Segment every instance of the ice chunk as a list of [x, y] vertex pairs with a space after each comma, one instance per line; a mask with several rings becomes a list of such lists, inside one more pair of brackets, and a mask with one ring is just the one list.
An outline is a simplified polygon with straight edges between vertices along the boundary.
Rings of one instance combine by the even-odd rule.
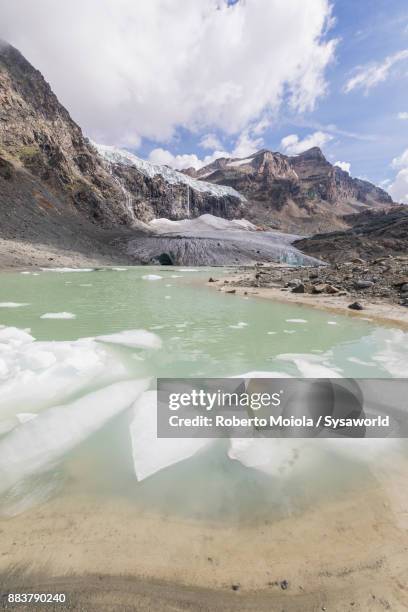
[[286, 322], [293, 323], [307, 323], [307, 320], [299, 318], [294, 318], [292, 319], [286, 319]]
[[148, 378], [143, 380], [119, 382], [88, 394], [69, 404], [50, 408], [42, 413], [36, 418], [16, 428], [0, 442], [0, 492], [5, 491], [17, 482], [31, 475], [40, 473], [62, 459], [65, 454], [100, 428], [110, 419], [132, 405], [135, 399], [150, 386]]
[[75, 319], [76, 315], [72, 313], [66, 312], [57, 312], [55, 313], [47, 313], [44, 314], [39, 318], [44, 319]]
[[153, 274], [143, 275], [142, 278], [143, 280], [147, 280], [154, 281], [162, 279], [162, 276]]
[[228, 453], [228, 457], [239, 462], [247, 467], [258, 470], [276, 478], [286, 478], [295, 472], [305, 470], [317, 464], [321, 454], [320, 447], [323, 445], [316, 445], [315, 441], [310, 442], [300, 439], [262, 438], [231, 438]]
[[109, 346], [98, 342], [91, 338], [86, 338], [75, 341], [55, 342], [36, 341], [28, 332], [14, 328], [0, 328], [0, 414], [4, 417], [15, 415], [16, 412], [22, 412], [24, 406], [30, 406], [30, 411], [40, 410], [55, 403], [63, 401], [65, 397], [73, 395], [92, 385], [102, 386], [129, 377], [129, 368], [123, 360], [119, 360]]
[[62, 273], [81, 272], [93, 272], [95, 268], [75, 268], [63, 267], [61, 268], [42, 268], [40, 269], [44, 272], [55, 272]]
[[0, 302], [0, 308], [17, 308], [26, 306], [30, 305], [28, 303], [24, 303], [8, 302]]
[[407, 334], [400, 330], [392, 330], [389, 337], [383, 340], [381, 336], [381, 330], [373, 333], [373, 340], [384, 346], [376, 354], [372, 356], [372, 360], [379, 364], [395, 378], [406, 378], [408, 374], [408, 351]]
[[130, 428], [134, 466], [137, 479], [142, 480], [163, 469], [191, 457], [211, 444], [214, 440], [199, 438], [157, 438], [157, 411], [156, 404], [157, 396], [156, 391], [147, 391], [136, 402], [133, 408], [133, 417]]
[[235, 329], [242, 329], [247, 326], [248, 326], [248, 323], [244, 322], [239, 322], [235, 325], [229, 325], [230, 328]]
[[141, 329], [137, 329], [135, 330], [129, 330], [107, 335], [99, 336], [96, 339], [97, 341], [126, 346], [133, 348], [143, 348], [147, 349], [154, 348], [161, 348], [161, 339], [154, 333]]
[[[1, 345], [5, 343], [11, 346], [20, 346], [24, 344], [30, 343], [34, 341], [34, 337], [30, 335], [28, 331], [22, 330], [15, 327], [8, 327], [0, 326], [0, 352], [2, 348]], [[5, 348], [3, 346], [3, 351]]]
[[32, 420], [38, 416], [37, 414], [33, 413], [18, 413], [17, 412], [16, 417], [19, 422], [19, 423], [23, 424]]
[[377, 365], [374, 363], [365, 361], [353, 356], [347, 358], [348, 361], [355, 364], [370, 367], [374, 367]]

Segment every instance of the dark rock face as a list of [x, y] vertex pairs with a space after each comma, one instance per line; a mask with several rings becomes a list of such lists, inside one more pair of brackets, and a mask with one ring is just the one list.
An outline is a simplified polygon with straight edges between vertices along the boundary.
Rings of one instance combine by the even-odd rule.
[[203, 190], [196, 191], [181, 184], [170, 184], [161, 175], [149, 176], [139, 171], [136, 167], [107, 163], [83, 134], [80, 128], [71, 118], [67, 110], [62, 106], [41, 74], [12, 46], [0, 43], [0, 180], [13, 180], [13, 168], [21, 169], [28, 173], [58, 200], [58, 206], [71, 215], [80, 215], [98, 226], [107, 228], [135, 226], [138, 221], [145, 221], [161, 216], [176, 219], [187, 216], [187, 209], [191, 216], [209, 213], [229, 218], [242, 216], [242, 198], [229, 194], [215, 195]]
[[319, 148], [315, 147], [299, 155], [291, 157], [265, 150], [260, 151], [243, 160], [235, 159], [220, 159], [197, 171], [191, 169], [187, 171], [189, 175], [219, 184], [228, 185], [245, 195], [248, 201], [244, 217], [287, 231], [301, 233], [312, 233], [318, 230], [326, 231], [338, 227], [344, 228], [348, 226], [344, 215], [369, 207], [387, 206], [393, 204], [391, 197], [383, 190], [368, 182], [353, 178], [347, 173], [327, 161]]

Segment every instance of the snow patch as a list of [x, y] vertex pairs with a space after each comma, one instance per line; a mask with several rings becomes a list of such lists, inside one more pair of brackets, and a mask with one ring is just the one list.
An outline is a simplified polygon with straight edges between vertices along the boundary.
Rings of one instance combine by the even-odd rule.
[[231, 167], [237, 167], [242, 165], [249, 164], [253, 161], [253, 158], [249, 157], [249, 158], [234, 160], [236, 161], [231, 161], [226, 164], [226, 166]]

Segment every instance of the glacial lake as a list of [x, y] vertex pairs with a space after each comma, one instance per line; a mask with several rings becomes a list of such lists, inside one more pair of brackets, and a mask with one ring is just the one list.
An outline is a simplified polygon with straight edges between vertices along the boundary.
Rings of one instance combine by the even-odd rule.
[[[311, 446], [300, 440], [272, 440], [273, 448], [231, 449], [227, 440], [216, 441], [183, 461], [165, 464], [144, 479], [135, 476], [148, 473], [161, 451], [143, 434], [143, 416], [134, 400], [144, 391], [155, 388], [155, 377], [205, 377], [236, 376], [253, 371], [303, 377], [403, 377], [408, 359], [408, 335], [399, 329], [375, 325], [369, 321], [251, 297], [223, 294], [204, 284], [208, 276], [219, 277], [229, 271], [220, 269], [192, 269], [169, 267], [135, 267], [81, 271], [53, 271], [2, 273], [0, 281], [0, 510], [5, 518], [19, 515], [59, 497], [125, 500], [136, 508], [200, 520], [227, 520], [232, 514], [247, 519], [298, 512], [320, 496], [334, 496], [369, 480], [389, 447], [392, 456], [405, 457], [405, 443], [392, 440], [379, 446], [382, 441], [355, 441], [344, 449], [333, 440]], [[143, 387], [119, 386], [123, 382], [150, 379]], [[103, 389], [119, 383], [113, 396]], [[112, 397], [118, 398], [119, 409], [112, 407]]]

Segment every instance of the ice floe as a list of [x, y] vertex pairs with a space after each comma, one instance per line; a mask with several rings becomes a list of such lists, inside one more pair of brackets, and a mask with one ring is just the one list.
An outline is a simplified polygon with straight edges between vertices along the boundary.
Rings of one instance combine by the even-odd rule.
[[293, 318], [291, 319], [286, 319], [286, 322], [293, 323], [307, 323], [307, 320], [299, 318]]
[[161, 347], [161, 339], [155, 334], [143, 329], [138, 329], [136, 330], [130, 330], [106, 335], [102, 335], [95, 338], [96, 341], [125, 346], [133, 348], [156, 349]]
[[33, 474], [37, 474], [47, 469], [61, 459], [67, 452], [105, 424], [110, 419], [130, 406], [140, 394], [148, 388], [149, 380], [144, 380], [119, 382], [90, 393], [69, 404], [50, 408], [44, 411], [36, 418], [26, 422], [12, 431], [6, 438], [0, 441], [0, 492], [5, 491], [17, 482]]
[[72, 313], [68, 312], [56, 312], [54, 313], [46, 313], [40, 316], [41, 319], [62, 319], [60, 320], [67, 319], [75, 319], [76, 315]]
[[154, 281], [162, 279], [163, 277], [159, 275], [151, 274], [146, 275], [142, 276], [142, 279], [145, 280]]
[[30, 305], [27, 303], [7, 302], [0, 302], [0, 308], [18, 308], [26, 306]]
[[244, 322], [241, 321], [236, 324], [229, 325], [230, 328], [235, 329], [242, 329], [248, 326], [248, 323]]
[[23, 407], [34, 413], [61, 402], [68, 401], [70, 397], [93, 388], [98, 388], [128, 378], [134, 374], [129, 362], [125, 359], [119, 359], [114, 345], [130, 348], [150, 349], [159, 348], [161, 342], [159, 337], [152, 333], [144, 330], [131, 330], [94, 338], [83, 338], [73, 341], [38, 341], [27, 331], [11, 327], [0, 327], [0, 419], [6, 419], [24, 411]]
[[136, 402], [133, 408], [133, 416], [130, 429], [135, 474], [138, 480], [142, 480], [161, 470], [191, 457], [213, 443], [212, 439], [198, 438], [157, 438], [157, 395], [155, 391], [147, 391]]
[[42, 268], [40, 269], [44, 272], [53, 272], [62, 273], [81, 272], [93, 272], [95, 268], [75, 268], [63, 267], [61, 268]]
[[377, 365], [374, 363], [365, 361], [353, 356], [351, 356], [347, 358], [348, 361], [355, 364], [370, 367], [374, 367]]

